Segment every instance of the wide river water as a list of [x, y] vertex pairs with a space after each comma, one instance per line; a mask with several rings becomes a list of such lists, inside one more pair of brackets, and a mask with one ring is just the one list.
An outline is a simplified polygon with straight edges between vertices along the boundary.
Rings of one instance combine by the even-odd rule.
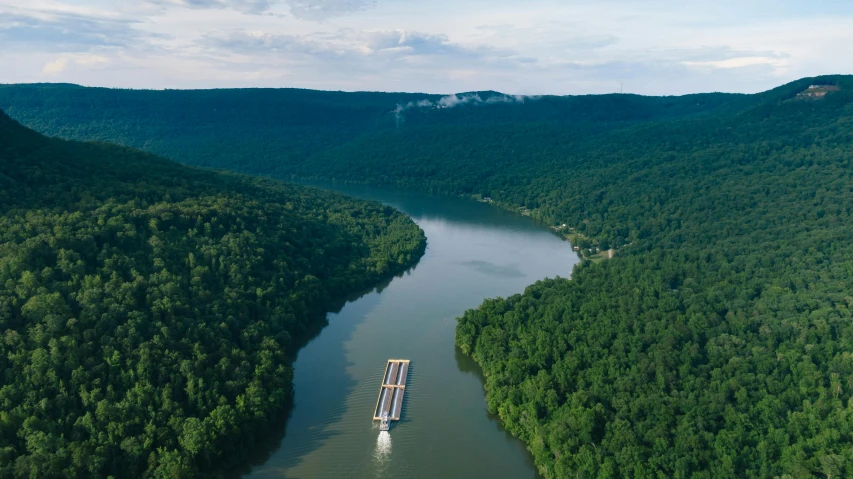
[[[487, 413], [480, 367], [454, 348], [455, 318], [488, 298], [516, 294], [539, 279], [558, 276], [569, 277], [578, 258], [569, 243], [532, 220], [481, 203], [454, 198], [390, 190], [332, 184], [329, 189], [391, 205], [409, 215], [425, 232], [429, 243], [425, 255], [414, 268], [389, 283], [347, 303], [339, 312], [328, 314], [328, 325], [298, 353], [294, 366], [294, 406], [283, 437], [268, 448], [246, 478], [537, 478], [537, 474], [525, 445], [503, 430], [499, 421]], [[371, 418], [388, 358], [410, 359], [411, 365], [400, 421], [392, 424], [390, 432], [380, 433]]]

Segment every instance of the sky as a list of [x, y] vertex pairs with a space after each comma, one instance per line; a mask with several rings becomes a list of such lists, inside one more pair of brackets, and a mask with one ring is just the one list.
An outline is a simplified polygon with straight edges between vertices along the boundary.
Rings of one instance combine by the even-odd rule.
[[670, 95], [714, 91], [753, 93], [808, 76], [853, 72], [853, 0], [677, 0], [480, 1], [326, 0], [0, 0], [0, 83], [66, 82], [90, 86], [157, 89], [176, 88], [288, 87], [353, 91], [400, 91], [436, 93], [494, 90], [510, 94], [596, 94], [620, 91], [649, 95]]

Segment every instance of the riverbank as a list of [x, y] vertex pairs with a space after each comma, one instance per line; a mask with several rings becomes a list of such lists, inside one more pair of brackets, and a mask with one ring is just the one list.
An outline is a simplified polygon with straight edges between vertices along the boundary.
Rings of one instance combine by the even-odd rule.
[[[584, 260], [588, 260], [594, 262], [600, 262], [604, 260], [613, 258], [617, 252], [616, 248], [601, 249], [598, 241], [593, 238], [590, 238], [577, 231], [575, 227], [569, 226], [565, 223], [561, 223], [554, 224], [552, 221], [549, 228], [563, 238], [569, 241], [573, 246], [573, 250], [577, 252]], [[461, 195], [462, 197], [469, 198], [479, 202], [520, 214], [521, 216], [533, 218], [545, 224], [550, 223], [542, 216], [540, 209], [532, 209], [514, 204], [502, 202], [494, 199], [477, 194], [473, 195]]]
[[[413, 269], [328, 316], [328, 325], [300, 351], [294, 364], [294, 405], [283, 436], [248, 474], [251, 479], [282, 477], [352, 477], [356, 478], [435, 477], [462, 478], [480, 477], [536, 479], [537, 473], [524, 443], [506, 432], [497, 418], [488, 414], [479, 367], [454, 348], [455, 318], [489, 298], [520, 293], [530, 284], [545, 277], [570, 276], [579, 259], [568, 243], [540, 223], [508, 211], [455, 197], [350, 185], [312, 185], [335, 186], [340, 193], [381, 202], [408, 214], [425, 232], [429, 243], [425, 255]], [[400, 422], [392, 427], [387, 443], [377, 444], [378, 430], [372, 419], [376, 390], [388, 358], [404, 357], [412, 361]]]

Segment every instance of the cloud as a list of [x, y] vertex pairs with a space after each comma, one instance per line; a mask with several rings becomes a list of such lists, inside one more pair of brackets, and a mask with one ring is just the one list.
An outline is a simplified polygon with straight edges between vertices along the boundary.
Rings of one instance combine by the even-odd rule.
[[544, 23], [526, 27], [515, 27], [509, 24], [487, 25], [480, 25], [473, 29], [490, 42], [525, 44], [532, 42], [536, 42], [551, 49], [563, 51], [574, 51], [597, 50], [620, 43], [620, 38], [614, 34], [603, 32], [584, 32], [584, 26], [577, 23], [552, 20]]
[[139, 44], [139, 40], [144, 34], [134, 28], [135, 21], [126, 19], [94, 16], [70, 12], [52, 11], [54, 12], [29, 12], [25, 13], [3, 12], [0, 16], [0, 43], [6, 48], [27, 49], [46, 51], [77, 51], [97, 47], [128, 47]]
[[[486, 71], [494, 72], [511, 71], [518, 68], [535, 69], [537, 60], [508, 49], [500, 49], [477, 43], [459, 43], [442, 33], [407, 30], [368, 30], [340, 29], [336, 31], [311, 34], [298, 34], [240, 30], [208, 32], [195, 42], [196, 58], [202, 56], [219, 72], [232, 78], [241, 78], [269, 85], [276, 79], [283, 84], [308, 88], [412, 90], [426, 84], [429, 91], [453, 91], [457, 89], [451, 85], [464, 81], [473, 86], [486, 86], [478, 89], [499, 89], [478, 81]], [[303, 77], [308, 71], [315, 81], [303, 83]], [[407, 80], [413, 76], [418, 76], [417, 86]]]
[[75, 64], [88, 66], [105, 64], [110, 62], [110, 59], [106, 57], [97, 55], [78, 55], [74, 60]]
[[441, 34], [433, 34], [403, 30], [380, 30], [378, 31], [343, 31], [342, 38], [361, 44], [366, 50], [374, 53], [393, 52], [404, 54], [431, 54], [456, 53], [465, 50], [462, 46], [450, 43], [447, 35]]
[[267, 53], [335, 57], [341, 57], [357, 53], [357, 48], [351, 45], [322, 38], [315, 38], [308, 36], [281, 34], [275, 34], [260, 32], [233, 31], [226, 33], [213, 33], [205, 35], [199, 43], [203, 47], [210, 49], [212, 54], [226, 52], [249, 55]]
[[756, 78], [773, 74], [785, 68], [789, 61], [789, 53], [764, 50], [739, 49], [726, 46], [704, 46], [695, 48], [627, 50], [576, 60], [551, 60], [545, 67], [551, 72], [570, 77], [579, 88], [596, 87], [592, 92], [603, 93], [618, 91], [622, 82], [626, 92], [646, 92], [671, 93], [660, 86], [666, 83], [677, 85], [679, 89], [673, 92], [683, 93], [685, 85], [706, 90], [721, 90], [713, 84], [722, 80], [716, 73], [728, 70], [747, 69], [739, 72], [746, 78], [753, 74]]
[[326, 20], [330, 18], [342, 16], [369, 9], [376, 5], [375, 0], [285, 0], [292, 14], [296, 17], [307, 20], [318, 21]]
[[[56, 80], [115, 87], [178, 88], [285, 86], [324, 89], [448, 92], [489, 90], [540, 93], [601, 93], [617, 91], [622, 81], [626, 92], [669, 94], [711, 90], [757, 92], [803, 76], [851, 71], [853, 1], [832, 0], [831, 16], [824, 5], [772, 0], [699, 2], [601, 0], [509, 2], [461, 2], [449, 0], [418, 2], [367, 0], [0, 0], [0, 54], [11, 67], [2, 72], [0, 81], [42, 81], [46, 65], [67, 57], [65, 69], [55, 75]], [[110, 61], [79, 57], [81, 53], [93, 54]]]
[[728, 69], [752, 67], [761, 65], [773, 68], [785, 68], [791, 55], [782, 52], [763, 50], [751, 50], [735, 49], [727, 47], [704, 47], [691, 50], [675, 50], [670, 52], [680, 63], [688, 67], [703, 68]]
[[688, 49], [670, 49], [660, 51], [659, 56], [675, 59], [681, 61], [704, 62], [729, 60], [738, 58], [753, 57], [761, 57], [779, 59], [784, 59], [790, 57], [787, 53], [778, 51], [766, 50], [738, 49], [727, 46], [703, 46], [703, 47]]
[[527, 99], [535, 100], [540, 97], [519, 95], [491, 94], [484, 99], [477, 93], [464, 93], [444, 96], [434, 102], [427, 99], [420, 100], [416, 102], [413, 101], [406, 104], [398, 104], [393, 112], [394, 113], [398, 124], [405, 119], [403, 115], [407, 110], [416, 109], [442, 109], [453, 108], [457, 106], [467, 104], [482, 105], [514, 103], [524, 103]]
[[251, 14], [261, 14], [267, 12], [275, 2], [275, 0], [147, 0], [148, 4], [160, 6], [174, 6], [195, 9], [231, 9], [242, 13]]
[[71, 54], [62, 56], [54, 60], [46, 63], [42, 69], [42, 73], [48, 75], [56, 75], [65, 72], [72, 63], [78, 65], [90, 67], [107, 64], [111, 61], [103, 56], [87, 54]]
[[266, 11], [270, 8], [271, 4], [270, 0], [183, 0], [182, 3], [186, 6], [193, 8], [230, 8], [238, 11], [245, 12], [254, 13]]
[[[367, 60], [371, 57], [392, 58], [396, 57], [440, 55], [447, 57], [480, 57], [511, 58], [514, 53], [481, 47], [470, 47], [450, 42], [446, 35], [403, 30], [358, 31], [352, 30], [342, 30], [335, 34], [319, 35], [302, 35], [276, 34], [264, 32], [250, 32], [240, 30], [228, 32], [218, 32], [206, 34], [199, 44], [213, 50], [246, 54], [257, 53], [280, 53], [303, 54], [339, 58], [357, 58], [361, 60]], [[517, 61], [530, 62], [530, 58], [524, 58]]]
[[286, 5], [292, 16], [303, 20], [322, 21], [366, 10], [375, 7], [376, 0], [144, 0], [147, 4], [162, 7], [178, 7], [194, 9], [230, 9], [246, 14], [266, 14], [276, 5], [281, 4]]
[[483, 101], [478, 94], [466, 94], [460, 95], [454, 94], [440, 98], [436, 105], [437, 108], [452, 108], [456, 106], [468, 103], [483, 103]]
[[259, 32], [234, 31], [226, 33], [214, 33], [206, 35], [203, 43], [209, 46], [246, 53], [262, 51], [312, 53], [332, 53], [338, 56], [349, 54], [369, 55], [383, 53], [412, 54], [435, 54], [457, 51], [461, 48], [450, 44], [446, 36], [399, 30], [377, 31], [363, 31], [344, 30], [335, 35], [296, 35]]
[[64, 57], [60, 57], [54, 61], [45, 64], [41, 72], [48, 75], [55, 75], [60, 73], [64, 71], [68, 64], [68, 59]]
[[785, 66], [785, 61], [778, 58], [766, 57], [758, 57], [753, 56], [747, 57], [732, 58], [724, 60], [708, 61], [687, 61], [683, 62], [686, 66], [720, 68], [725, 69], [749, 67], [758, 65], [781, 66]]

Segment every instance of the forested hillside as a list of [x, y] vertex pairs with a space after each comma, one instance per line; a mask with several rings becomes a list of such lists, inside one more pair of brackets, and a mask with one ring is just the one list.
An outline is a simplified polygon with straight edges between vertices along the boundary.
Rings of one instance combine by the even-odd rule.
[[283, 410], [291, 393], [292, 372], [288, 361], [295, 343], [338, 300], [412, 265], [425, 250], [425, 238], [415, 223], [391, 208], [330, 193], [245, 176], [195, 169], [125, 147], [49, 139], [24, 128], [0, 112], [0, 477], [189, 477], [219, 471], [240, 463], [267, 430], [270, 419]]
[[[499, 206], [525, 209], [555, 225], [567, 224], [586, 246], [617, 249], [613, 260], [577, 267], [572, 280], [556, 279], [534, 284], [523, 295], [488, 301], [459, 320], [456, 343], [485, 369], [488, 407], [503, 418], [508, 429], [527, 443], [545, 477], [738, 477], [853, 477], [853, 263], [853, 77], [831, 76], [801, 80], [758, 95], [713, 94], [666, 98], [609, 95], [597, 97], [549, 97], [508, 101], [468, 101], [444, 108], [386, 105], [371, 121], [344, 128], [338, 139], [306, 148], [301, 155], [272, 157], [256, 170], [282, 177], [311, 177], [422, 188], [454, 194], [488, 196]], [[75, 112], [50, 117], [57, 100], [32, 106], [51, 96], [44, 87], [0, 87], [0, 106], [10, 105], [15, 94], [15, 115], [51, 134], [65, 134], [67, 127], [102, 133], [116, 109], [87, 104], [80, 110], [98, 118], [81, 122]], [[810, 84], [835, 87], [818, 89], [824, 96], [809, 93]], [[259, 151], [264, 145], [245, 142], [246, 151]], [[70, 92], [63, 102], [81, 97]], [[189, 155], [180, 161], [202, 162]]]
[[[146, 91], [90, 88], [61, 84], [38, 84], [30, 85], [0, 85], [0, 108], [19, 122], [46, 135], [78, 140], [100, 140], [138, 148], [184, 163], [253, 173], [292, 176], [317, 176], [316, 164], [328, 161], [330, 151], [334, 159], [329, 165], [337, 176], [346, 175], [349, 154], [372, 156], [369, 151], [357, 150], [390, 140], [389, 146], [410, 148], [404, 141], [453, 142], [479, 135], [477, 128], [508, 127], [538, 128], [542, 123], [559, 125], [558, 144], [581, 130], [594, 132], [643, 121], [688, 117], [709, 112], [728, 110], [752, 99], [741, 95], [711, 94], [663, 98], [624, 95], [522, 98], [510, 97], [492, 91], [448, 96], [401, 93], [351, 93], [288, 89], [187, 90]], [[415, 148], [429, 155], [433, 150], [421, 142]], [[371, 158], [380, 167], [386, 162], [384, 157]], [[413, 131], [417, 132], [414, 140], [405, 139]]]
[[17, 121], [44, 134], [82, 141], [99, 140], [142, 149], [183, 163], [265, 174], [283, 163], [299, 162], [312, 153], [349, 140], [384, 120], [393, 120], [395, 105], [427, 97], [418, 94], [353, 93], [327, 92], [291, 89], [181, 90], [152, 91], [87, 88], [62, 84], [32, 85], [0, 85], [0, 108]]
[[613, 260], [576, 268], [572, 280], [548, 280], [532, 286], [522, 295], [490, 301], [464, 315], [457, 328], [457, 345], [485, 368], [489, 409], [501, 415], [507, 428], [527, 443], [546, 477], [845, 477], [853, 475], [853, 260], [853, 85], [848, 78], [837, 78], [841, 91], [817, 100], [794, 97], [809, 85], [803, 81], [779, 97], [733, 115], [644, 126], [580, 145], [579, 151], [541, 158], [542, 170], [525, 176], [521, 167], [514, 170], [519, 180], [498, 175], [478, 184], [494, 196], [540, 208], [543, 215], [568, 223], [592, 239], [621, 248]]

